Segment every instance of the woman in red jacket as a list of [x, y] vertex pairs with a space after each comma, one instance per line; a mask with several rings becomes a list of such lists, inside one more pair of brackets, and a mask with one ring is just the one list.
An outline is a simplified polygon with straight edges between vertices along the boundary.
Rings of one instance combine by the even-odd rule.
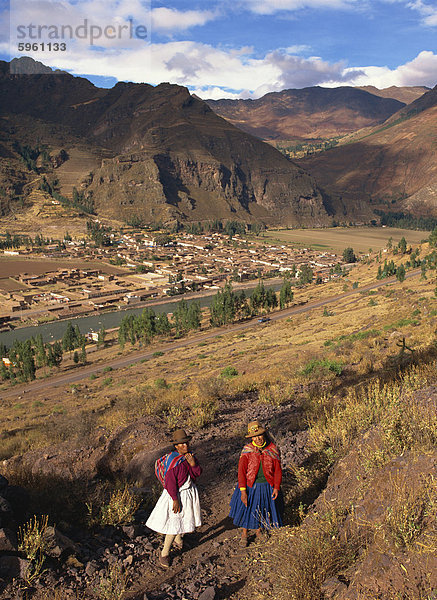
[[261, 535], [262, 528], [268, 529], [282, 526], [283, 498], [280, 489], [282, 478], [279, 449], [268, 439], [266, 431], [257, 420], [248, 424], [248, 434], [245, 438], [251, 438], [251, 442], [245, 445], [240, 456], [238, 468], [238, 484], [232, 496], [230, 515], [235, 525], [242, 527], [242, 545], [247, 547], [248, 539], [248, 529], [255, 529], [257, 537]]

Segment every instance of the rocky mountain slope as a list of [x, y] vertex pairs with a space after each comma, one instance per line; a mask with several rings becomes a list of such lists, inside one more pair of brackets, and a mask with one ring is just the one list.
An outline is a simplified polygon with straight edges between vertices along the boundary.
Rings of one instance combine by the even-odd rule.
[[[66, 195], [71, 193], [75, 174], [77, 178], [76, 187], [94, 204], [96, 213], [126, 220], [137, 218], [145, 222], [226, 218], [287, 225], [298, 224], [322, 225], [330, 221], [320, 192], [313, 178], [270, 146], [243, 132], [215, 114], [204, 102], [191, 96], [186, 88], [165, 83], [155, 87], [144, 84], [119, 83], [111, 89], [99, 89], [85, 79], [60, 72], [52, 75], [10, 75], [8, 63], [0, 63], [2, 128], [2, 188], [12, 190], [10, 197], [23, 192], [19, 179], [29, 182], [29, 173], [21, 167], [11, 141], [29, 144], [46, 144], [51, 152], [64, 150], [63, 170], [69, 173], [65, 181], [59, 170], [60, 193]], [[84, 174], [84, 150], [89, 156], [89, 172]], [[82, 156], [76, 167], [69, 164], [70, 156]]]
[[351, 135], [344, 144], [327, 152], [299, 161], [320, 183], [332, 197], [337, 211], [354, 203], [381, 208], [392, 211], [410, 211], [417, 215], [437, 215], [437, 150], [435, 141], [437, 134], [437, 86], [388, 119], [381, 127], [376, 127]]
[[403, 107], [404, 103], [389, 97], [383, 98], [364, 90], [345, 86], [336, 88], [311, 87], [302, 89], [292, 89], [270, 93], [257, 100], [207, 100], [208, 104], [215, 112], [243, 130], [264, 139], [273, 140], [333, 138], [369, 126], [381, 123]]
[[368, 85], [370, 86], [360, 86], [356, 88], [363, 90], [380, 97], [395, 99], [406, 104], [409, 104], [417, 99], [428, 91], [429, 91], [429, 87], [420, 86], [400, 87], [396, 86], [380, 89], [374, 86]]

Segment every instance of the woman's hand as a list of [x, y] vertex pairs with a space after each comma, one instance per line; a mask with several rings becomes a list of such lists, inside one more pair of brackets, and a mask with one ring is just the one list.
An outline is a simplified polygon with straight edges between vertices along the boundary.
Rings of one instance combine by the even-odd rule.
[[279, 492], [279, 490], [278, 489], [274, 489], [272, 493], [272, 499], [276, 500], [278, 496]]
[[190, 453], [186, 453], [184, 456], [185, 459], [191, 467], [193, 467], [197, 464], [196, 463], [194, 456]]
[[178, 499], [174, 500], [173, 501], [173, 511], [174, 513], [178, 513], [181, 512], [181, 507], [180, 503]]
[[243, 504], [247, 507], [248, 501], [247, 491], [245, 490], [241, 490], [241, 500]]

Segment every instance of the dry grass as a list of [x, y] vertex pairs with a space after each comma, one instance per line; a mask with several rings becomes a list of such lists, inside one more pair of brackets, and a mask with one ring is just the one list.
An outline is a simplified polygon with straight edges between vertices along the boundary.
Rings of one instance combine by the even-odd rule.
[[411, 366], [405, 373], [400, 373], [394, 382], [386, 383], [379, 379], [365, 386], [349, 388], [343, 400], [324, 396], [315, 399], [308, 407], [308, 419], [310, 427], [310, 437], [312, 446], [316, 452], [330, 447], [337, 456], [343, 454], [357, 437], [376, 424], [380, 424], [384, 434], [387, 446], [395, 452], [414, 448], [422, 450], [434, 449], [437, 439], [437, 415], [433, 404], [412, 399], [413, 392], [419, 390], [435, 380], [435, 370], [436, 364], [434, 360], [429, 364]]
[[[271, 586], [271, 597], [280, 600], [320, 600], [324, 598], [323, 583], [332, 576], [336, 581], [360, 557], [364, 556], [369, 545], [378, 552], [387, 555], [408, 551], [421, 555], [433, 556], [437, 551], [437, 491], [435, 479], [430, 473], [424, 473], [417, 481], [404, 471], [389, 475], [388, 489], [380, 488], [379, 517], [371, 513], [372, 519], [357, 518], [353, 509], [313, 510], [305, 517], [305, 510], [319, 495], [339, 458], [347, 457], [365, 433], [376, 428], [379, 433], [379, 443], [367, 457], [367, 464], [360, 465], [363, 457], [359, 455], [356, 471], [348, 471], [348, 479], [357, 483], [350, 483], [348, 502], [360, 505], [367, 493], [373, 498], [377, 492], [376, 478], [390, 461], [395, 461], [400, 456], [423, 456], [434, 451], [437, 443], [437, 413], [435, 403], [417, 392], [436, 381], [435, 351], [433, 346], [428, 354], [423, 353], [418, 364], [362, 385], [346, 387], [341, 396], [329, 393], [310, 395], [304, 405], [307, 411], [310, 445], [312, 453], [303, 466], [289, 465], [289, 473], [292, 477], [292, 486], [286, 495], [288, 520], [300, 526], [292, 528], [286, 527], [273, 532], [270, 546], [261, 549], [259, 563], [265, 567], [265, 575]], [[417, 592], [415, 600], [429, 598], [430, 587]], [[257, 598], [256, 584], [252, 581], [249, 585], [249, 595]], [[367, 478], [361, 482], [361, 467], [367, 471]], [[386, 481], [386, 473], [381, 480]], [[377, 599], [386, 600], [385, 596]]]
[[[321, 600], [325, 597], [321, 588], [324, 581], [331, 576], [337, 575], [354, 563], [360, 550], [366, 542], [361, 532], [356, 529], [350, 529], [347, 535], [344, 534], [343, 526], [350, 513], [342, 507], [332, 507], [324, 513], [320, 514], [309, 526], [298, 528], [285, 527], [276, 531], [262, 553], [264, 557], [268, 556], [267, 563], [267, 571], [274, 565], [281, 565], [280, 569], [275, 568], [268, 577], [272, 585], [271, 597], [281, 600]], [[254, 597], [259, 597], [253, 589]]]
[[358, 519], [359, 526], [369, 531], [373, 535], [375, 542], [381, 553], [389, 552], [394, 549], [413, 550], [417, 553], [435, 555], [437, 551], [437, 488], [434, 476], [430, 473], [421, 475], [417, 480], [409, 478], [404, 472], [399, 471], [394, 474], [390, 473], [388, 477], [390, 483], [383, 495], [375, 489], [381, 505], [384, 509], [378, 518], [370, 521]]
[[404, 235], [410, 245], [412, 243], [416, 244], [429, 236], [429, 232], [398, 229], [394, 228], [352, 227], [349, 228], [339, 227], [334, 228], [293, 230], [270, 230], [262, 236], [271, 239], [309, 247], [314, 245], [322, 251], [329, 250], [333, 250], [341, 254], [344, 249], [352, 246], [356, 251], [367, 253], [370, 248], [377, 250], [385, 248], [389, 237], [393, 237], [394, 242], [398, 242]]
[[138, 498], [133, 495], [126, 484], [123, 488], [112, 492], [110, 496], [107, 504], [103, 504], [100, 508], [100, 517], [99, 521], [101, 525], [113, 525], [115, 526], [130, 523], [133, 519], [136, 512], [140, 505]]
[[122, 600], [125, 595], [130, 578], [128, 572], [119, 565], [111, 565], [106, 570], [105, 574], [100, 579], [98, 590], [98, 596], [99, 600]]
[[[239, 374], [228, 383], [236, 393], [259, 389], [261, 399], [276, 406], [286, 402], [293, 397], [292, 385], [306, 384], [317, 381], [316, 373], [309, 376], [300, 373], [310, 361], [332, 361], [345, 364], [347, 374], [365, 378], [386, 368], [388, 359], [399, 354], [398, 340], [404, 334], [408, 344], [417, 351], [430, 344], [435, 337], [437, 316], [431, 311], [435, 285], [430, 277], [425, 282], [417, 278], [390, 287], [388, 296], [383, 290], [377, 293], [378, 305], [370, 308], [366, 294], [340, 300], [329, 307], [334, 316], [326, 318], [320, 308], [260, 328], [256, 326], [242, 334], [228, 333], [202, 343], [202, 351], [207, 358], [200, 360], [198, 345], [178, 349], [137, 364], [111, 372], [112, 385], [102, 385], [103, 376], [80, 383], [74, 394], [69, 386], [62, 390], [53, 388], [14, 400], [4, 399], [0, 407], [0, 424], [4, 433], [0, 442], [0, 458], [5, 458], [33, 447], [42, 447], [52, 441], [57, 442], [71, 432], [73, 438], [80, 438], [79, 428], [84, 412], [99, 415], [99, 423], [111, 430], [118, 424], [128, 423], [131, 416], [156, 411], [165, 413], [166, 394], [156, 388], [156, 381], [164, 378], [173, 394], [175, 387], [201, 386], [206, 374], [216, 380], [225, 367], [232, 366]], [[337, 280], [325, 285], [296, 291], [296, 303], [331, 296], [341, 291], [344, 280]], [[353, 278], [361, 281], [375, 276], [377, 264], [359, 266], [353, 273]], [[193, 422], [208, 423], [214, 408], [202, 403], [196, 409], [197, 415]], [[96, 353], [92, 360], [107, 360], [114, 356], [115, 348], [107, 348]], [[182, 414], [175, 408], [167, 415], [170, 423], [176, 423]], [[179, 400], [178, 393], [174, 395], [176, 404], [183, 406], [188, 400]], [[417, 308], [421, 314], [414, 317], [418, 325], [409, 320]], [[404, 323], [396, 330], [390, 329], [395, 321]], [[128, 356], [131, 349], [127, 348], [120, 354]]]

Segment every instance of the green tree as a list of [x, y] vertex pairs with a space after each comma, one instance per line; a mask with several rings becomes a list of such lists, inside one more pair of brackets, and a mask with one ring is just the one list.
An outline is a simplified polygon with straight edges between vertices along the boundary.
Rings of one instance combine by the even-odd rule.
[[431, 233], [428, 240], [431, 247], [437, 247], [437, 227], [435, 227]]
[[76, 341], [76, 332], [70, 320], [68, 323], [62, 339], [62, 347], [64, 351], [73, 351], [75, 347]]
[[53, 366], [58, 367], [62, 364], [63, 353], [62, 346], [60, 342], [57, 341], [53, 344], [48, 344], [47, 349], [47, 354], [48, 366], [53, 367]]
[[210, 309], [210, 322], [212, 326], [217, 327], [233, 322], [236, 316], [236, 297], [234, 292], [233, 292], [231, 284], [227, 283], [222, 290], [219, 290], [213, 299]]
[[426, 263], [424, 260], [421, 264], [421, 278], [422, 280], [426, 280], [427, 279], [426, 274], [427, 266], [426, 268]]
[[99, 330], [98, 334], [98, 338], [97, 343], [98, 348], [105, 345], [105, 343], [106, 331], [104, 326], [102, 326]]
[[35, 356], [36, 363], [38, 367], [42, 367], [47, 366], [48, 361], [47, 358], [46, 348], [41, 334], [38, 334], [33, 341], [34, 346]]
[[5, 365], [3, 361], [4, 360], [0, 360], [0, 376], [3, 381], [4, 381], [10, 378], [10, 373], [8, 369]]
[[300, 283], [300, 284], [304, 284], [311, 283], [313, 279], [313, 271], [311, 267], [307, 264], [305, 264], [301, 266], [298, 278]]
[[168, 317], [167, 313], [162, 313], [157, 316], [156, 323], [156, 332], [159, 334], [163, 335], [168, 334], [171, 330], [171, 326]]
[[407, 247], [407, 243], [405, 237], [402, 237], [398, 244], [398, 248], [401, 253], [404, 254], [406, 253]]
[[87, 361], [87, 356], [85, 344], [85, 341], [83, 341], [81, 346], [81, 350], [79, 355], [79, 359], [82, 364], [85, 365]]
[[282, 309], [286, 307], [292, 301], [294, 296], [293, 292], [291, 288], [291, 283], [289, 279], [287, 278], [286, 280], [285, 278], [280, 291], [279, 303], [280, 301], [280, 308]]
[[343, 254], [343, 261], [347, 263], [353, 263], [357, 261], [357, 258], [352, 247], [349, 247], [344, 249]]
[[403, 264], [402, 264], [397, 268], [396, 273], [396, 277], [399, 282], [403, 282], [405, 279], [406, 272]]

